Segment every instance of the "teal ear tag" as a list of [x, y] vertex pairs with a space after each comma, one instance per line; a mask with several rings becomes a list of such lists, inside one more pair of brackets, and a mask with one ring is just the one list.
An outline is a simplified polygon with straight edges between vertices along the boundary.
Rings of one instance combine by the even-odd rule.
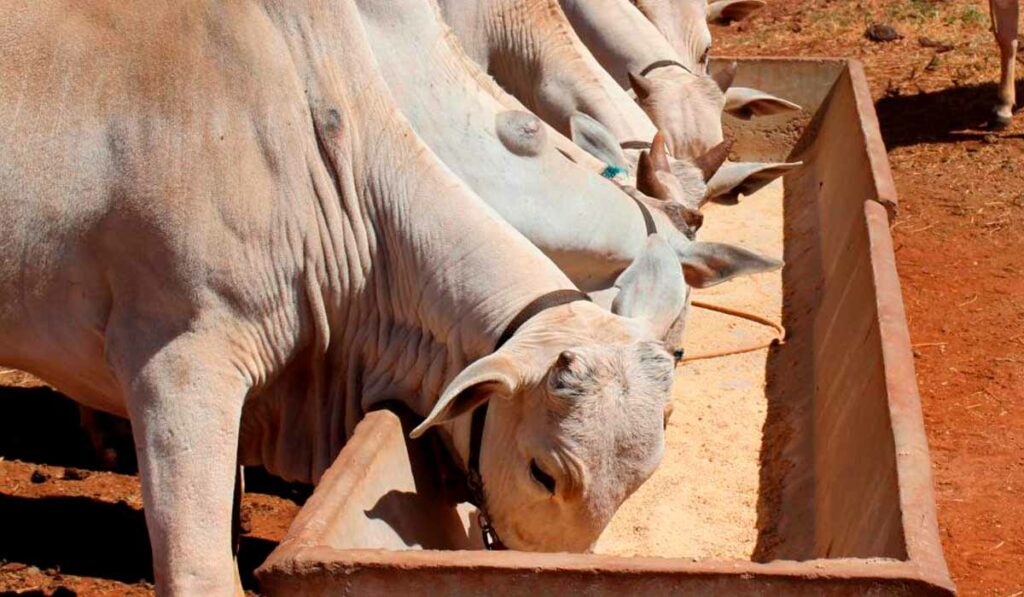
[[613, 179], [617, 176], [621, 174], [625, 174], [626, 170], [622, 168], [616, 166], [608, 165], [601, 173], [602, 176], [609, 179]]

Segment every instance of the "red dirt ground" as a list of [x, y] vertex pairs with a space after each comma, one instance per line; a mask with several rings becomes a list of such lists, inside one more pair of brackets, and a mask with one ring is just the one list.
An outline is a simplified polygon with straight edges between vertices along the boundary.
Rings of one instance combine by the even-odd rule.
[[[0, 370], [0, 401], [5, 415], [0, 420], [0, 595], [13, 592], [41, 595], [151, 595], [153, 591], [150, 555], [138, 478], [131, 471], [135, 464], [127, 463], [123, 472], [98, 471], [89, 442], [79, 428], [77, 406], [24, 373]], [[251, 573], [280, 541], [309, 492], [309, 488], [280, 482], [257, 470], [247, 469], [243, 516], [249, 523], [244, 529], [238, 558], [245, 588], [256, 589]]]
[[[893, 235], [912, 337], [935, 478], [939, 522], [947, 559], [959, 590], [966, 595], [1024, 595], [1024, 274], [1024, 113], [1009, 130], [993, 133], [983, 130], [998, 74], [998, 55], [989, 29], [987, 3], [980, 0], [877, 0], [873, 1], [769, 0], [769, 6], [746, 22], [713, 28], [718, 56], [789, 55], [852, 56], [865, 62], [901, 202]], [[863, 37], [867, 25], [888, 22], [904, 37], [892, 43], [874, 43]], [[939, 52], [921, 37], [953, 45], [951, 51]]]
[[[993, 134], [982, 129], [993, 94], [998, 65], [984, 0], [769, 0], [769, 6], [746, 22], [713, 28], [717, 55], [806, 55], [859, 57], [866, 65], [902, 203], [894, 234], [935, 471], [940, 528], [953, 577], [963, 595], [1024, 595], [1024, 272], [1024, 180], [1024, 114], [1009, 130]], [[63, 479], [67, 467], [88, 468], [81, 455], [89, 450], [78, 432], [75, 409], [47, 389], [0, 388], [6, 415], [0, 422], [0, 555], [0, 591], [31, 591], [37, 594], [151, 594], [149, 554], [135, 476], [95, 471], [82, 480]], [[303, 500], [304, 489], [250, 480], [246, 505], [253, 527], [242, 541], [241, 566], [247, 573], [272, 549]], [[866, 26], [879, 21], [893, 25], [904, 37], [892, 43], [873, 43], [862, 36]], [[117, 546], [89, 541], [117, 529]], [[954, 47], [946, 52], [922, 43], [922, 36]], [[26, 381], [7, 375], [0, 385], [20, 386]], [[36, 470], [49, 478], [33, 484]]]

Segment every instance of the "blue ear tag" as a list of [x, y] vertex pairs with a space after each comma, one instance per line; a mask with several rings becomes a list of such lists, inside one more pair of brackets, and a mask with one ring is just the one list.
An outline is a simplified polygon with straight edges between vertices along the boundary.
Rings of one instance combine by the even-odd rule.
[[622, 168], [616, 166], [608, 165], [601, 173], [602, 176], [609, 179], [613, 179], [617, 176], [621, 174], [625, 174], [626, 170]]

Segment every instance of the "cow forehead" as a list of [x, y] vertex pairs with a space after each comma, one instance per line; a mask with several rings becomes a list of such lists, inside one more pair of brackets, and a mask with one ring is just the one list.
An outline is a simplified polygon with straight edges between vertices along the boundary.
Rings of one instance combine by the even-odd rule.
[[612, 399], [601, 402], [603, 408], [583, 405], [561, 424], [556, 432], [558, 447], [573, 454], [586, 470], [587, 485], [590, 492], [629, 493], [650, 476], [660, 461], [664, 450], [663, 399], [652, 395], [640, 396], [634, 394], [627, 403]]
[[548, 403], [554, 405], [548, 417], [558, 425], [562, 439], [583, 449], [601, 451], [620, 451], [636, 444], [646, 444], [657, 438], [662, 430], [664, 404], [670, 397], [673, 369], [670, 356], [657, 354], [653, 348], [633, 347], [618, 354], [604, 355], [602, 359], [594, 359], [580, 354], [571, 372], [562, 377], [563, 389], [545, 388], [555, 396]]

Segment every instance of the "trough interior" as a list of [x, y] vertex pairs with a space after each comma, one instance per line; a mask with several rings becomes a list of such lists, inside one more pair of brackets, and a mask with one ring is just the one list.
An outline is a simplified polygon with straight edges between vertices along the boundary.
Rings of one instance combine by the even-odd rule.
[[[750, 401], [740, 422], [748, 434], [731, 443], [732, 426], [703, 425], [693, 443], [712, 441], [724, 450], [733, 442], [746, 446], [735, 454], [718, 451], [704, 455], [724, 462], [736, 457], [744, 493], [721, 492], [715, 499], [749, 502], [736, 520], [709, 528], [712, 534], [738, 537], [733, 544], [710, 541], [677, 549], [680, 542], [639, 544], [599, 543], [598, 550], [618, 554], [728, 559], [907, 558], [896, 459], [869, 246], [872, 240], [869, 222], [887, 225], [887, 205], [880, 204], [854, 103], [858, 101], [849, 84], [835, 84], [850, 75], [841, 62], [745, 61], [739, 71], [736, 84], [760, 89], [800, 103], [806, 111], [745, 122], [727, 117], [727, 135], [736, 140], [733, 159], [765, 161], [803, 160], [805, 166], [786, 176], [785, 181], [733, 206], [712, 205], [707, 218], [741, 222], [735, 230], [759, 236], [762, 249], [777, 243], [784, 248], [786, 267], [775, 279], [758, 278], [746, 283], [758, 288], [743, 306], [784, 323], [789, 336], [785, 344], [733, 359], [743, 359], [744, 374], [718, 364], [683, 365], [676, 412], [686, 409], [688, 386], [703, 378], [689, 374], [698, 366], [707, 384], [740, 385], [733, 402]], [[434, 473], [437, 451], [429, 442], [407, 442], [397, 417], [384, 412], [369, 414], [292, 527], [289, 540], [342, 549], [473, 549], [481, 546], [468, 507], [452, 505], [442, 479]], [[660, 527], [659, 536], [687, 536], [686, 516], [674, 516], [687, 508], [692, 521], [723, 504], [681, 499], [691, 487], [667, 487], [649, 503], [647, 520], [630, 521], [636, 526]], [[766, 332], [747, 324], [726, 333], [725, 343]], [[725, 227], [714, 230], [714, 239], [752, 246]], [[712, 327], [723, 321], [710, 317], [701, 338], [713, 338]], [[720, 299], [728, 304], [730, 289], [723, 287]], [[704, 347], [687, 345], [690, 352], [702, 352]], [[715, 475], [713, 465], [700, 474]], [[665, 526], [669, 517], [681, 526]]]

